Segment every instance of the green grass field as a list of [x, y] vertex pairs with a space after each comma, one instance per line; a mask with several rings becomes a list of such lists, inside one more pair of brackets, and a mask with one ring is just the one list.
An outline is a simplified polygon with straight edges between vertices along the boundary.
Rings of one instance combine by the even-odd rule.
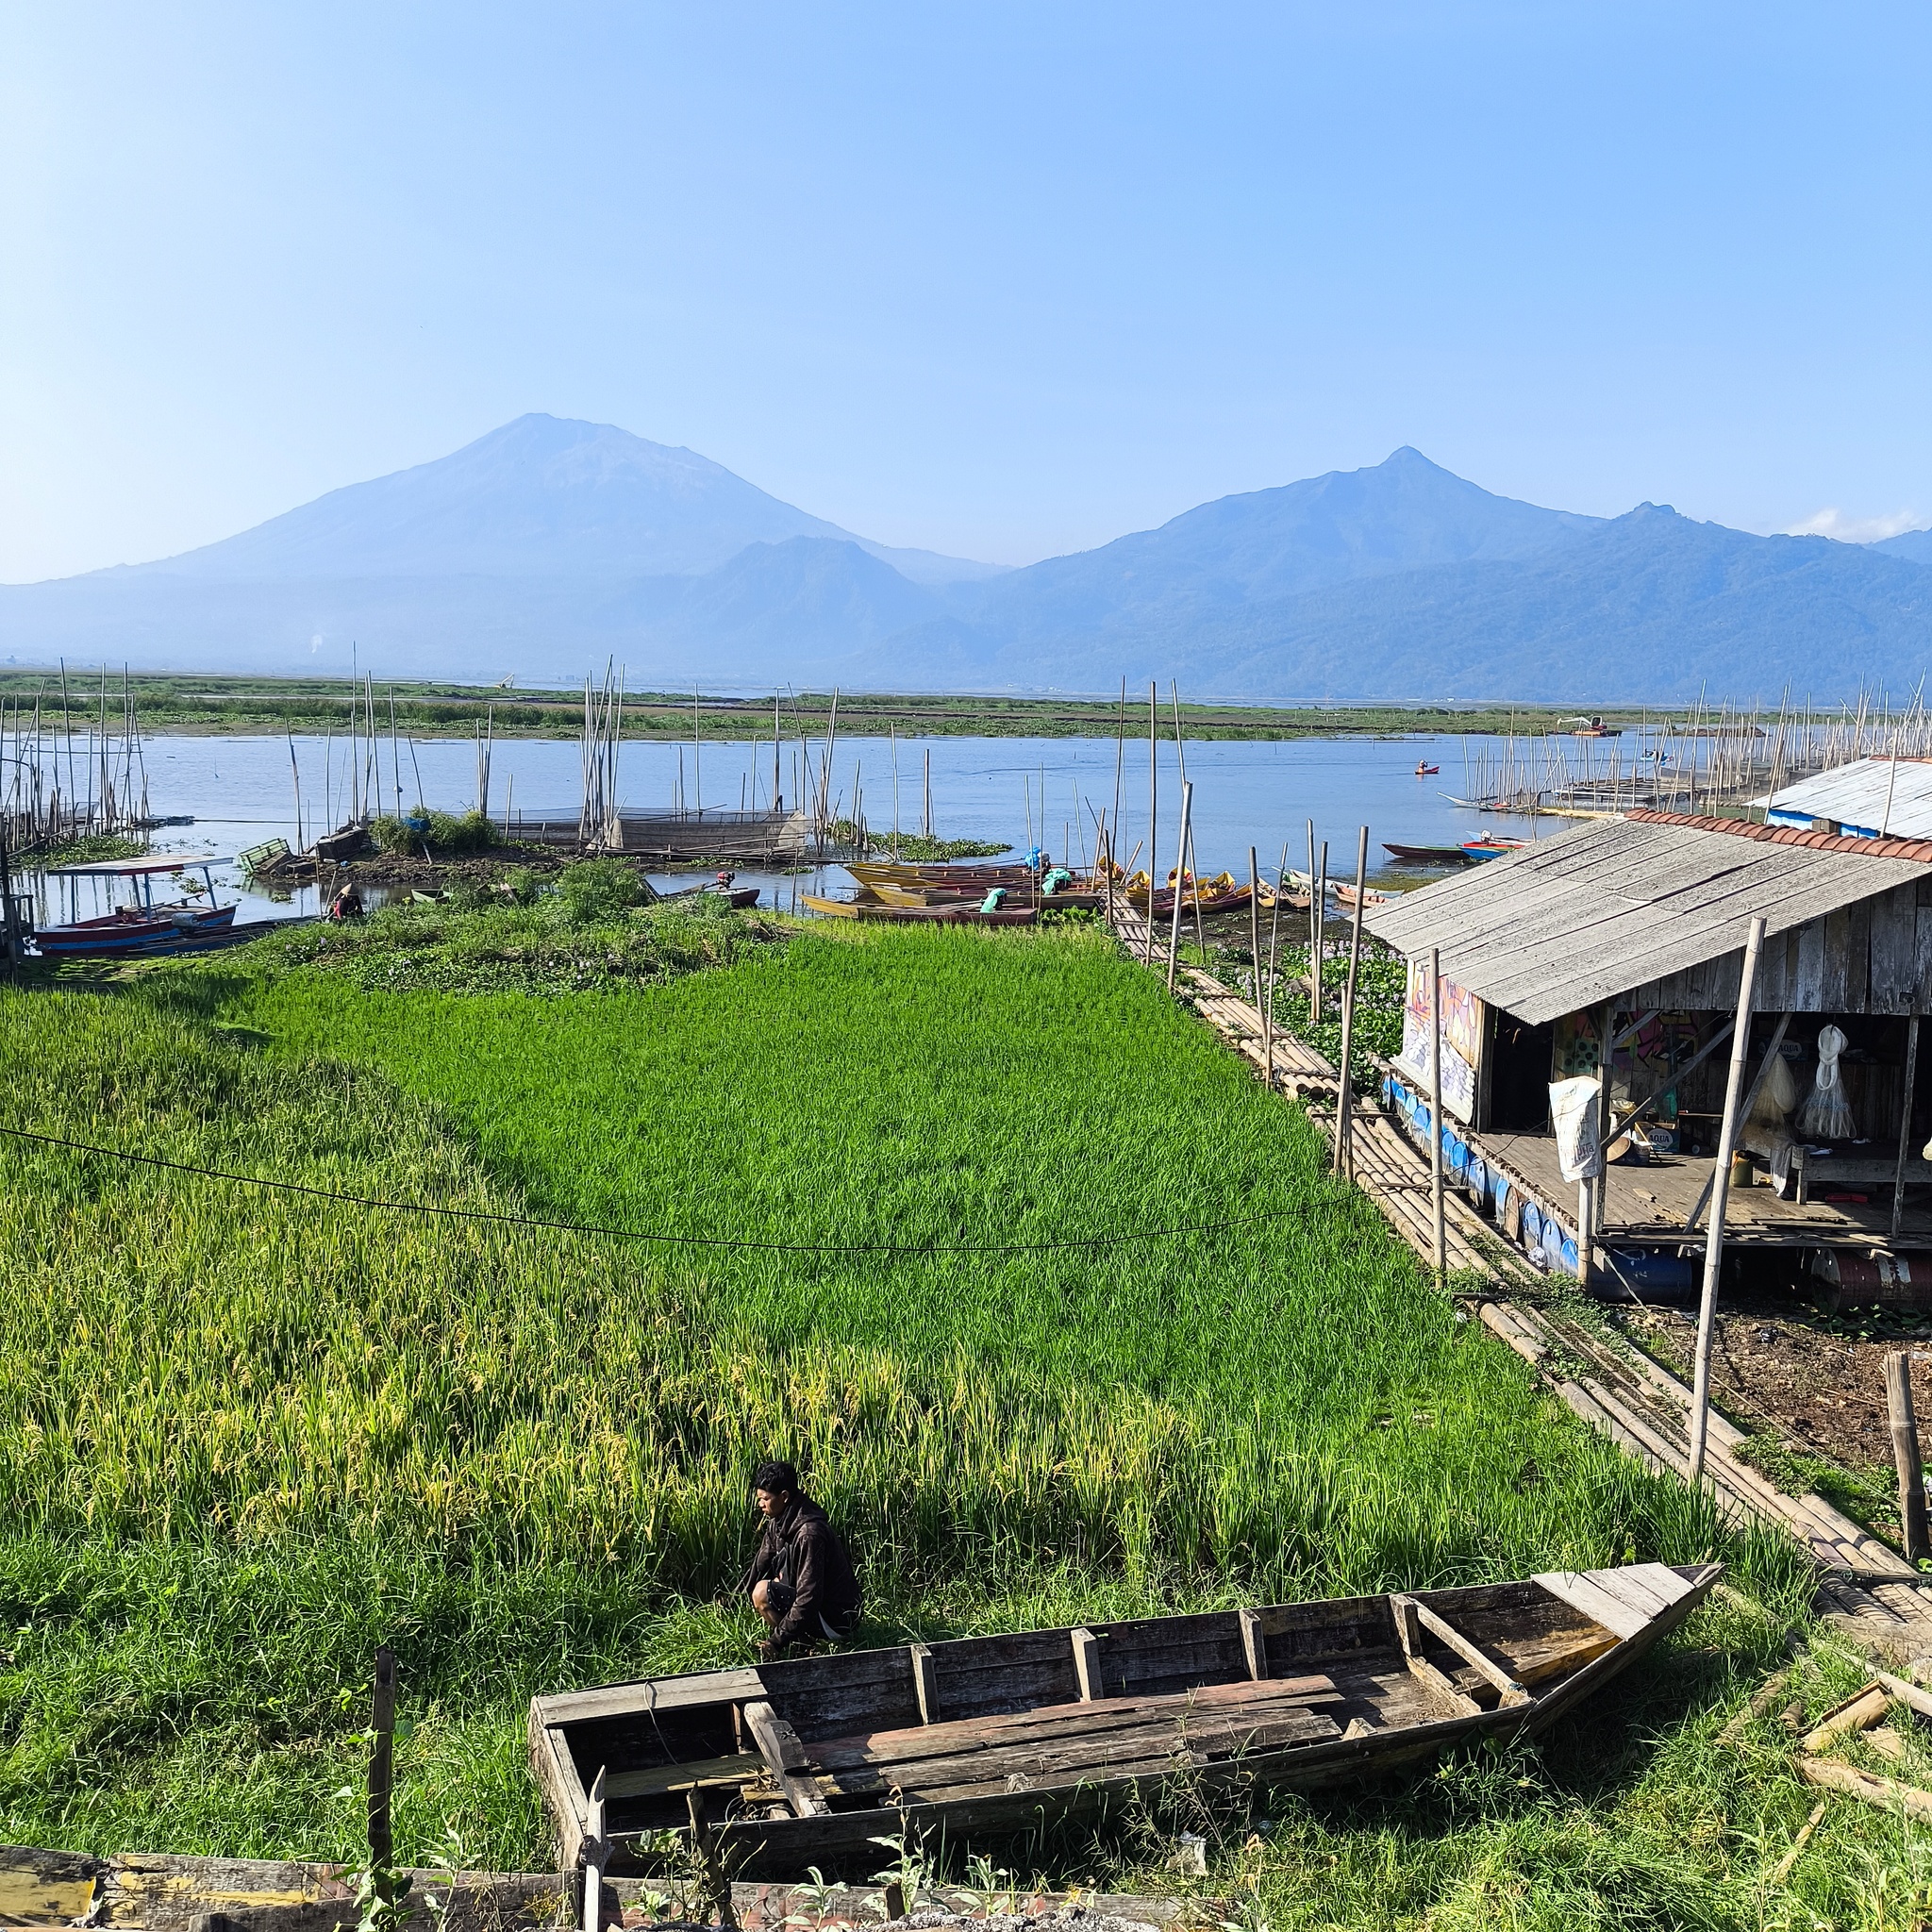
[[[854, 1537], [870, 1595], [864, 1642], [1724, 1550], [1752, 1590], [1789, 1604], [1797, 1566], [1778, 1545], [1729, 1541], [1685, 1492], [1644, 1476], [1536, 1389], [1524, 1368], [1438, 1297], [1364, 1200], [1324, 1175], [1319, 1139], [1091, 929], [1028, 934], [854, 929], [811, 934], [658, 986], [567, 995], [366, 991], [342, 974], [228, 955], [105, 991], [0, 994], [13, 1126], [400, 1204], [493, 1210], [625, 1232], [587, 1234], [347, 1205], [12, 1141], [0, 1155], [0, 1837], [51, 1844], [355, 1857], [360, 1687], [375, 1642], [395, 1642], [406, 1678], [399, 1851], [425, 1857], [454, 1828], [473, 1861], [515, 1866], [547, 1858], [544, 1825], [522, 1759], [522, 1709], [531, 1691], [748, 1656], [748, 1617], [715, 1604], [749, 1544], [745, 1477], [762, 1454], [791, 1453]], [[1722, 1607], [1701, 1613], [1654, 1667], [1534, 1752], [1460, 1761], [1412, 1789], [1292, 1804], [1249, 1849], [1243, 1823], [1216, 1853], [1274, 1924], [1737, 1924], [1807, 1800], [1795, 1782], [1708, 1742], [1779, 1625]], [[1155, 1845], [1133, 1835], [1035, 1848], [1050, 1874], [1118, 1883]], [[1841, 1865], [1804, 1882], [1852, 1924], [1857, 1846], [1890, 1858], [1899, 1832], [1869, 1816], [1843, 1821]]]

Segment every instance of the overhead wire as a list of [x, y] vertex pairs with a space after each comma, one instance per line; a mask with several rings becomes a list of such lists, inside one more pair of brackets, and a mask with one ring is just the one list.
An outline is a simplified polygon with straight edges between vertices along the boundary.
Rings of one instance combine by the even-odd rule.
[[433, 1203], [402, 1201], [324, 1188], [307, 1183], [212, 1168], [0, 1124], [0, 1136], [176, 1173], [372, 1209], [703, 1249], [822, 1256], [877, 1254], [917, 1256], [1023, 1254], [1117, 1246], [1291, 1219], [1300, 1210], [1291, 1207], [1257, 1215], [1232, 1216], [1197, 1223], [1086, 1237], [1005, 1243], [786, 1242], [641, 1230], [599, 1224], [586, 1224]]

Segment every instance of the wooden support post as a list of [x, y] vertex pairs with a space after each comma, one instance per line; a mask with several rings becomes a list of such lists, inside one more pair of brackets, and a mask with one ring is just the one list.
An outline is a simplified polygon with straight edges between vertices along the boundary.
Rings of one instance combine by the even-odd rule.
[[1596, 1223], [1595, 1214], [1596, 1200], [1594, 1177], [1587, 1177], [1579, 1182], [1577, 1242], [1577, 1276], [1579, 1288], [1587, 1291], [1591, 1285], [1593, 1276], [1593, 1247]]
[[1265, 1637], [1259, 1612], [1252, 1608], [1241, 1608], [1237, 1613], [1240, 1624], [1244, 1654], [1251, 1680], [1265, 1681], [1269, 1675]]
[[710, 1905], [717, 1916], [720, 1932], [738, 1932], [730, 1879], [717, 1850], [715, 1838], [703, 1811], [700, 1792], [693, 1789], [687, 1792], [687, 1805], [692, 1845], [704, 1875]]
[[1310, 1026], [1320, 1023], [1322, 993], [1320, 976], [1321, 909], [1315, 877], [1317, 866], [1315, 823], [1311, 817], [1307, 822], [1310, 896], [1309, 958], [1308, 976]]
[[1909, 1153], [1920, 1024], [1919, 998], [1915, 995], [1907, 1024], [1907, 1046], [1890, 1236], [1895, 1245], [1900, 1239], [1904, 1198], [1904, 1170]]
[[[1182, 785], [1181, 822], [1175, 873], [1174, 895], [1167, 963], [1167, 986], [1170, 992], [1174, 990], [1176, 974], [1178, 937], [1181, 924], [1189, 837], [1191, 824], [1191, 784], [1184, 781]], [[1153, 890], [1150, 873], [1150, 930], [1152, 925]]]
[[1335, 1171], [1353, 1179], [1352, 1137], [1354, 1112], [1351, 1077], [1352, 1032], [1361, 944], [1369, 829], [1366, 825], [1359, 828], [1355, 906], [1353, 912], [1348, 973], [1344, 990], [1339, 1081]]
[[1767, 922], [1761, 914], [1751, 919], [1743, 954], [1739, 1005], [1734, 1025], [1726, 1096], [1712, 1182], [1712, 1196], [1695, 1352], [1688, 1475], [1693, 1488], [1701, 1482], [1708, 1423], [1710, 1358], [1714, 1335], [1715, 1309], [1722, 1261], [1730, 1164], [1738, 1124], [1757, 968]]
[[1270, 1039], [1262, 979], [1262, 962], [1259, 941], [1258, 894], [1260, 886], [1257, 847], [1250, 845], [1250, 911], [1251, 955], [1256, 1007], [1261, 1032], [1267, 1082], [1272, 1091], [1273, 1083], [1272, 1044]]
[[372, 1697], [372, 1747], [368, 1772], [367, 1827], [372, 1867], [388, 1870], [392, 1860], [391, 1799], [393, 1770], [393, 1738], [395, 1708], [395, 1658], [391, 1647], [382, 1644], [375, 1655]]
[[1890, 1425], [1898, 1477], [1906, 1557], [1915, 1563], [1932, 1554], [1932, 1541], [1928, 1541], [1927, 1510], [1921, 1453], [1909, 1372], [1910, 1353], [1900, 1351], [1886, 1354], [1884, 1366]]
[[1158, 685], [1150, 680], [1149, 743], [1150, 763], [1149, 779], [1149, 824], [1147, 840], [1149, 891], [1147, 914], [1146, 962], [1151, 969], [1155, 957], [1155, 901], [1158, 843]]
[[581, 1932], [603, 1932], [602, 1896], [603, 1874], [608, 1852], [607, 1825], [607, 1769], [601, 1765], [590, 1790], [583, 1840], [583, 1884], [581, 1905]]
[[934, 1665], [929, 1648], [924, 1643], [914, 1643], [909, 1648], [916, 1692], [922, 1723], [929, 1724], [937, 1721], [939, 1707]]
[[1106, 1695], [1102, 1674], [1099, 1641], [1090, 1630], [1083, 1627], [1072, 1631], [1073, 1655], [1081, 1701], [1094, 1701]]
[[1442, 1139], [1443, 1125], [1441, 1068], [1441, 984], [1439, 949], [1432, 948], [1429, 955], [1431, 1045], [1430, 1058], [1431, 1091], [1430, 1095], [1430, 1163], [1433, 1221], [1433, 1257], [1438, 1288], [1446, 1288], [1447, 1261]]

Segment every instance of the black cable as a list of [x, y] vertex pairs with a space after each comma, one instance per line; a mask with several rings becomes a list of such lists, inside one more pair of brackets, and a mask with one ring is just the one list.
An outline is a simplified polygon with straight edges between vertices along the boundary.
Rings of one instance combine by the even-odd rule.
[[419, 1214], [690, 1247], [809, 1255], [957, 1255], [1028, 1253], [1123, 1245], [1291, 1218], [1295, 1209], [1119, 1234], [1054, 1241], [993, 1244], [882, 1243], [837, 1244], [790, 1243], [648, 1232], [592, 1224], [575, 1224], [481, 1209], [387, 1200], [257, 1175], [238, 1174], [0, 1125], [0, 1133], [11, 1138], [175, 1172], [381, 1210]]

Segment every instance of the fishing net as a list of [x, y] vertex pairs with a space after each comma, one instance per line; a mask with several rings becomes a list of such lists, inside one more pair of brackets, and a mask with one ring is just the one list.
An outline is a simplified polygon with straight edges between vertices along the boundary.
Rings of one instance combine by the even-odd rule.
[[1759, 1087], [1751, 1110], [1751, 1119], [1769, 1125], [1782, 1124], [1797, 1103], [1796, 1084], [1781, 1050], [1773, 1059]]
[[1857, 1124], [1844, 1097], [1839, 1060], [1847, 1040], [1840, 1028], [1827, 1024], [1821, 1030], [1818, 1041], [1818, 1065], [1811, 1091], [1798, 1118], [1800, 1133], [1818, 1140], [1846, 1140], [1856, 1137]]

